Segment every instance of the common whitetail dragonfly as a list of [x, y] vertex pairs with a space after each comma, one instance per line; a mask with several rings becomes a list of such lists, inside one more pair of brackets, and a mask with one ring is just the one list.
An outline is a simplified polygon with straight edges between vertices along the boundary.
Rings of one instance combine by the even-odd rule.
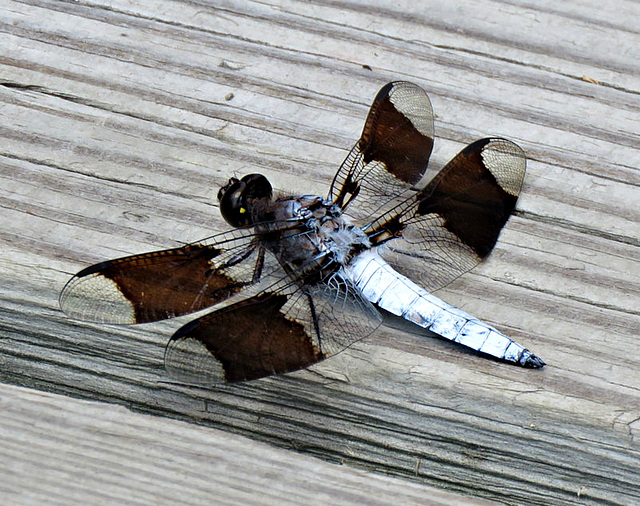
[[526, 158], [519, 146], [503, 138], [485, 138], [468, 145], [420, 191], [411, 190], [425, 172], [433, 145], [434, 132], [432, 107], [426, 92], [409, 82], [391, 82], [382, 88], [372, 104], [361, 136], [336, 173], [326, 199], [314, 195], [273, 197], [272, 185], [259, 173], [231, 179], [218, 193], [221, 215], [236, 229], [178, 248], [125, 257], [100, 263], [81, 270], [65, 285], [60, 297], [61, 308], [73, 318], [104, 323], [129, 324], [150, 322], [188, 314], [220, 303], [224, 306], [181, 327], [166, 346], [165, 367], [170, 376], [183, 381], [201, 384], [244, 381], [305, 368], [335, 354], [373, 332], [383, 321], [377, 307], [474, 350], [526, 367], [541, 368], [545, 363], [524, 347], [478, 319], [438, 299], [412, 281], [433, 292], [475, 266], [491, 252], [516, 203], [525, 174]]

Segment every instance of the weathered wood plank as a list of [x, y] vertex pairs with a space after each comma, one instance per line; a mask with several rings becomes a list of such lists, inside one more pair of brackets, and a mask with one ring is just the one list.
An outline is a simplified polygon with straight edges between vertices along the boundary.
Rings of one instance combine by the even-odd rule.
[[[426, 484], [513, 504], [557, 503], [626, 504], [640, 501], [639, 398], [640, 254], [638, 95], [640, 91], [636, 2], [618, 1], [603, 5], [585, 1], [566, 5], [549, 2], [397, 2], [373, 6], [368, 2], [123, 2], [69, 2], [7, 1], [0, 10], [0, 194], [1, 240], [0, 379], [7, 383], [115, 403], [208, 426], [184, 429], [207, 445], [213, 427], [327, 459], [403, 477], [408, 487]], [[437, 116], [433, 169], [445, 163], [465, 143], [493, 133], [521, 143], [530, 160], [523, 195], [490, 260], [439, 293], [444, 299], [498, 326], [544, 358], [550, 364], [542, 371], [526, 371], [470, 355], [445, 342], [417, 336], [388, 327], [331, 360], [303, 372], [242, 385], [203, 389], [170, 383], [161, 369], [164, 343], [186, 319], [131, 328], [99, 326], [70, 321], [57, 308], [57, 294], [69, 276], [90, 262], [190, 242], [225, 229], [215, 206], [216, 189], [233, 173], [264, 172], [278, 190], [324, 194], [336, 167], [358, 135], [369, 103], [380, 85], [395, 78], [416, 81], [430, 93]], [[33, 484], [33, 495], [55, 493], [63, 501], [66, 491], [45, 481]], [[2, 388], [17, 402], [36, 403], [41, 393]], [[274, 467], [299, 458], [273, 453]], [[144, 417], [149, 427], [178, 423]], [[195, 455], [188, 454], [179, 472], [188, 473]], [[16, 427], [10, 415], [0, 414], [0, 425]], [[163, 489], [157, 495], [168, 503], [176, 492]], [[12, 446], [30, 439], [12, 431]], [[78, 428], [87, 446], [101, 445]], [[247, 473], [242, 477], [256, 487], [265, 485]], [[118, 470], [110, 468], [103, 479], [116, 480]], [[3, 458], [19, 461], [20, 454], [5, 452]]]
[[[435, 488], [333, 464], [224, 432], [173, 420], [132, 413], [122, 407], [78, 400], [0, 384], [2, 412], [0, 423], [3, 443], [0, 449], [3, 478], [1, 488], [3, 504], [240, 504], [325, 504], [336, 500], [346, 504], [389, 504], [401, 497], [409, 504], [422, 503], [427, 496], [431, 505], [448, 505], [460, 497]], [[465, 498], [465, 504], [490, 505], [484, 500]]]

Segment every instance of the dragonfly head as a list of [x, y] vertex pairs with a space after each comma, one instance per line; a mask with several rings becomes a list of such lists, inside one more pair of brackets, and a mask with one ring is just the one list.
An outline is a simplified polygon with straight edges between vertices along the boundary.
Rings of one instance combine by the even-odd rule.
[[229, 224], [235, 227], [240, 227], [247, 226], [252, 224], [252, 207], [256, 200], [266, 199], [270, 200], [272, 196], [272, 186], [264, 175], [257, 174], [249, 174], [239, 180], [234, 177], [230, 178], [229, 182], [218, 191], [218, 199], [220, 203], [220, 210], [223, 217]]

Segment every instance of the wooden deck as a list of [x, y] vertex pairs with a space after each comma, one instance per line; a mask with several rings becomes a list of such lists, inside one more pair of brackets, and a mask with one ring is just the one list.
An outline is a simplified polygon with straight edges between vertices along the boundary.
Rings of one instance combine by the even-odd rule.
[[[640, 114], [639, 3], [631, 1], [531, 2], [520, 0], [458, 2], [174, 1], [94, 1], [6, 0], [0, 7], [0, 273], [0, 496], [3, 504], [301, 504], [481, 504], [487, 499], [509, 504], [640, 504]], [[245, 384], [202, 389], [170, 382], [163, 372], [163, 348], [170, 335], [189, 318], [137, 327], [100, 326], [69, 320], [58, 308], [57, 295], [71, 274], [95, 261], [178, 245], [225, 230], [214, 197], [231, 174], [264, 173], [280, 191], [325, 194], [334, 171], [359, 134], [370, 102], [383, 83], [401, 79], [417, 82], [429, 92], [436, 112], [436, 143], [431, 167], [437, 170], [466, 143], [488, 135], [506, 136], [523, 146], [530, 160], [522, 197], [490, 260], [437, 294], [499, 328], [541, 356], [549, 365], [541, 371], [525, 370], [469, 354], [451, 344], [387, 327], [341, 354], [306, 371]]]

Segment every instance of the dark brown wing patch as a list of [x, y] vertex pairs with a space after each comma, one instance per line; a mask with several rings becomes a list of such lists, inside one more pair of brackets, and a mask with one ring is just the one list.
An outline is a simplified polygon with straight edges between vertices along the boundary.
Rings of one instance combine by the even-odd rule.
[[524, 175], [524, 154], [520, 148], [511, 142], [501, 139], [481, 139], [471, 144], [461, 151], [418, 195], [419, 204], [417, 210], [418, 215], [438, 215], [444, 220], [443, 226], [452, 233], [465, 245], [469, 247], [481, 258], [485, 258], [494, 247], [501, 230], [515, 207]]
[[170, 375], [187, 381], [199, 383], [234, 382], [244, 381], [305, 368], [323, 359], [323, 355], [302, 324], [290, 318], [282, 309], [288, 299], [284, 294], [265, 292], [205, 316], [186, 325], [175, 334], [167, 347], [165, 360], [167, 371]]
[[414, 84], [403, 82], [394, 82], [383, 87], [376, 97], [368, 115], [358, 147], [366, 164], [376, 161], [383, 163], [389, 173], [399, 180], [410, 185], [416, 184], [421, 178], [426, 168], [426, 164], [433, 147], [433, 116], [428, 99], [424, 91]]

